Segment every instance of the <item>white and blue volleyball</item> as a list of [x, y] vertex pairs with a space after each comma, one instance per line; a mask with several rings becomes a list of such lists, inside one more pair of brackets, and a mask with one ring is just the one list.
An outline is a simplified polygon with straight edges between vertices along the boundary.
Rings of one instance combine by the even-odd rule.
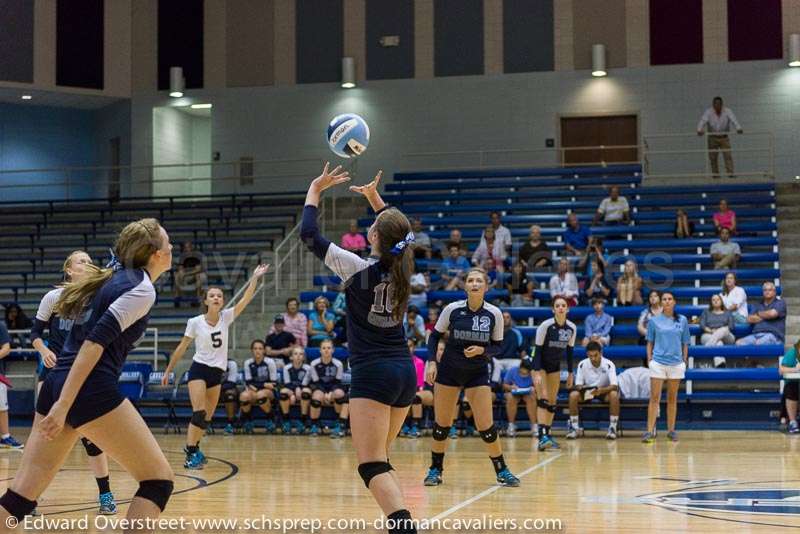
[[332, 151], [341, 157], [346, 158], [357, 157], [365, 152], [369, 143], [370, 134], [368, 125], [361, 117], [355, 114], [343, 114], [333, 118], [330, 122], [327, 131], [329, 145]]

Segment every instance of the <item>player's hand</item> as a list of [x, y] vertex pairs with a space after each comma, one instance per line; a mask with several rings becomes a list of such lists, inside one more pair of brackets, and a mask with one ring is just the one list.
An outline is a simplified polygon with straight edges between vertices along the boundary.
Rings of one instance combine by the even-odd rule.
[[697, 133], [698, 136], [702, 136], [704, 132], [702, 130], [698, 130]]
[[574, 381], [574, 377], [573, 373], [569, 373], [566, 381], [566, 385], [567, 389], [571, 389], [573, 386]]
[[52, 368], [56, 365], [57, 361], [57, 356], [53, 352], [46, 348], [42, 353], [43, 361], [45, 368]]
[[537, 372], [535, 372], [533, 380], [534, 382], [534, 387], [537, 392], [542, 390], [543, 381], [542, 378], [541, 373]]
[[464, 355], [468, 358], [472, 358], [484, 354], [485, 349], [482, 347], [473, 345], [468, 347], [464, 350]]
[[431, 361], [426, 364], [425, 375], [425, 382], [431, 385], [435, 383], [438, 367], [436, 363]]
[[254, 269], [253, 274], [253, 278], [257, 279], [261, 278], [264, 274], [266, 274], [269, 269], [270, 265], [268, 264], [260, 264]]
[[362, 186], [350, 186], [349, 189], [352, 192], [358, 193], [368, 198], [377, 194], [379, 183], [382, 176], [382, 170], [379, 170], [374, 179], [370, 182]]
[[67, 409], [57, 401], [51, 408], [47, 416], [44, 417], [39, 423], [39, 430], [47, 441], [53, 440], [63, 430], [67, 413]]
[[342, 171], [340, 166], [335, 167], [332, 171], [329, 171], [329, 162], [326, 163], [320, 176], [313, 180], [310, 187], [318, 192], [321, 192], [331, 187], [341, 184], [350, 180], [349, 173], [348, 171]]
[[169, 379], [170, 371], [166, 370], [163, 375], [161, 381], [161, 385], [164, 386], [168, 386], [169, 384]]

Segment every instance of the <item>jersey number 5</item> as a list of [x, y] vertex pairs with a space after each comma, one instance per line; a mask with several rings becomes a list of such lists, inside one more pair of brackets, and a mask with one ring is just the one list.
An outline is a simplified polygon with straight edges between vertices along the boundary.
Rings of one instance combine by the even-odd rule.
[[216, 349], [216, 348], [220, 348], [222, 345], [221, 332], [213, 332], [211, 335], [212, 343], [212, 347]]
[[374, 302], [371, 308], [371, 312], [378, 314], [391, 313], [393, 308], [389, 296], [391, 292], [391, 283], [383, 282], [375, 286], [374, 291], [375, 295]]

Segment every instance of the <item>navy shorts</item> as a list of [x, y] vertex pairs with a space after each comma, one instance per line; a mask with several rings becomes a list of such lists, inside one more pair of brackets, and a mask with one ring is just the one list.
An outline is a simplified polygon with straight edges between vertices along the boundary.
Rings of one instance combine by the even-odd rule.
[[542, 357], [542, 370], [548, 374], [553, 373], [560, 372], [561, 366], [561, 357]]
[[337, 389], [345, 391], [345, 387], [339, 383], [329, 383], [319, 382], [317, 383], [311, 383], [309, 388], [313, 391], [311, 392], [319, 390], [325, 393], [329, 393]]
[[786, 380], [784, 388], [784, 394], [785, 398], [789, 400], [798, 401], [799, 394], [800, 390], [800, 384], [795, 380]]
[[[67, 414], [66, 423], [73, 428], [77, 428], [107, 414], [117, 408], [124, 400], [117, 383], [107, 380], [99, 381], [90, 376], [81, 388], [72, 406]], [[36, 412], [46, 417], [53, 405], [58, 399], [69, 371], [51, 371], [42, 385], [37, 401]]]
[[203, 380], [205, 383], [207, 388], [212, 388], [221, 384], [225, 371], [219, 368], [212, 367], [195, 361], [194, 360], [188, 372], [188, 381], [190, 382], [194, 380]]
[[351, 382], [349, 394], [350, 399], [367, 398], [394, 407], [407, 407], [411, 405], [416, 395], [417, 387], [417, 379], [415, 365], [409, 356], [404, 358], [374, 359], [359, 362], [356, 366], [351, 367]]
[[38, 372], [38, 380], [39, 382], [43, 382], [47, 377], [50, 373], [52, 369], [47, 367], [40, 362]]
[[465, 388], [470, 388], [482, 386], [490, 386], [490, 377], [487, 365], [482, 365], [478, 367], [453, 365], [444, 359], [438, 363], [437, 371], [436, 382], [445, 386]]

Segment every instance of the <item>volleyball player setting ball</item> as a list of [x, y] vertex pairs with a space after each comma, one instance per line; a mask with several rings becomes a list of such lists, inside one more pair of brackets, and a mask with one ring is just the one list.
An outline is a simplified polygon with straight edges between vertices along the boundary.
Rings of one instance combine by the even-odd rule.
[[146, 518], [156, 519], [164, 509], [172, 493], [174, 475], [162, 451], [140, 414], [119, 390], [118, 382], [128, 353], [145, 334], [150, 310], [157, 297], [153, 283], [172, 266], [172, 247], [166, 232], [155, 219], [143, 219], [129, 224], [120, 233], [114, 248], [118, 259], [111, 268], [101, 269], [90, 264], [83, 265], [87, 271], [81, 279], [66, 283], [53, 311], [60, 317], [75, 321], [54, 367], [45, 380], [38, 398], [33, 426], [18, 471], [0, 501], [0, 528], [21, 520], [35, 509], [37, 498], [43, 493], [63, 464], [79, 437], [84, 436], [118, 462], [140, 485], [128, 508], [127, 518], [134, 526]]
[[549, 448], [559, 448], [558, 443], [551, 437], [551, 428], [556, 408], [557, 395], [560, 385], [561, 359], [566, 359], [568, 375], [566, 387], [571, 390], [573, 383], [573, 353], [577, 329], [575, 325], [567, 319], [569, 305], [564, 297], [556, 297], [553, 302], [553, 317], [542, 322], [536, 330], [534, 361], [534, 386], [537, 393], [537, 418], [539, 423], [538, 450], [543, 451]]
[[504, 461], [501, 445], [493, 419], [493, 393], [490, 386], [489, 364], [494, 356], [500, 353], [502, 347], [504, 322], [500, 309], [484, 300], [488, 285], [488, 277], [482, 269], [474, 268], [467, 272], [465, 285], [467, 299], [451, 303], [443, 309], [428, 339], [428, 354], [436, 354], [440, 338], [449, 331], [449, 336], [440, 362], [434, 357], [427, 363], [426, 380], [434, 383], [434, 411], [436, 419], [433, 430], [432, 463], [424, 482], [425, 486], [436, 486], [442, 484], [443, 461], [449, 432], [458, 398], [463, 388], [468, 403], [472, 410], [479, 433], [484, 442], [495, 470], [497, 482], [504, 486], [519, 487], [520, 480], [511, 473]]
[[211, 421], [220, 397], [222, 379], [227, 369], [228, 357], [228, 337], [230, 325], [243, 312], [254, 296], [258, 282], [267, 271], [270, 265], [260, 265], [255, 268], [244, 294], [234, 307], [222, 310], [225, 302], [222, 288], [210, 287], [206, 292], [204, 303], [207, 309], [206, 313], [189, 319], [183, 338], [172, 354], [162, 380], [162, 385], [168, 385], [171, 372], [194, 340], [195, 347], [193, 361], [188, 373], [188, 387], [192, 409], [192, 415], [187, 431], [184, 467], [188, 469], [202, 469], [207, 460], [199, 447], [200, 440]]
[[[39, 352], [41, 360], [37, 383], [37, 394], [50, 371], [56, 364], [67, 336], [73, 324], [72, 320], [61, 318], [53, 311], [65, 287], [61, 286], [47, 292], [40, 302], [31, 332], [32, 345]], [[110, 515], [116, 514], [117, 508], [110, 487], [108, 463], [107, 455], [84, 436], [80, 438], [88, 457], [88, 463], [95, 477], [98, 487], [99, 514]], [[88, 272], [86, 265], [92, 265], [91, 257], [85, 251], [74, 251], [66, 259], [63, 265], [64, 283], [79, 282]], [[46, 343], [43, 337], [45, 328], [49, 331]]]
[[378, 191], [381, 172], [366, 186], [351, 186], [350, 190], [364, 195], [377, 215], [367, 234], [372, 256], [364, 259], [337, 246], [320, 234], [317, 221], [320, 196], [326, 189], [349, 181], [349, 175], [338, 167], [330, 171], [327, 163], [321, 175], [312, 182], [307, 193], [301, 227], [301, 237], [313, 253], [341, 278], [345, 287], [348, 341], [351, 367], [350, 414], [353, 443], [357, 454], [359, 475], [383, 511], [391, 521], [389, 533], [416, 533], [410, 513], [406, 508], [400, 485], [387, 456], [389, 448], [401, 428], [416, 391], [416, 371], [408, 352], [403, 329], [403, 317], [407, 307], [414, 259], [410, 245], [415, 240], [409, 221], [403, 213], [385, 205]]

